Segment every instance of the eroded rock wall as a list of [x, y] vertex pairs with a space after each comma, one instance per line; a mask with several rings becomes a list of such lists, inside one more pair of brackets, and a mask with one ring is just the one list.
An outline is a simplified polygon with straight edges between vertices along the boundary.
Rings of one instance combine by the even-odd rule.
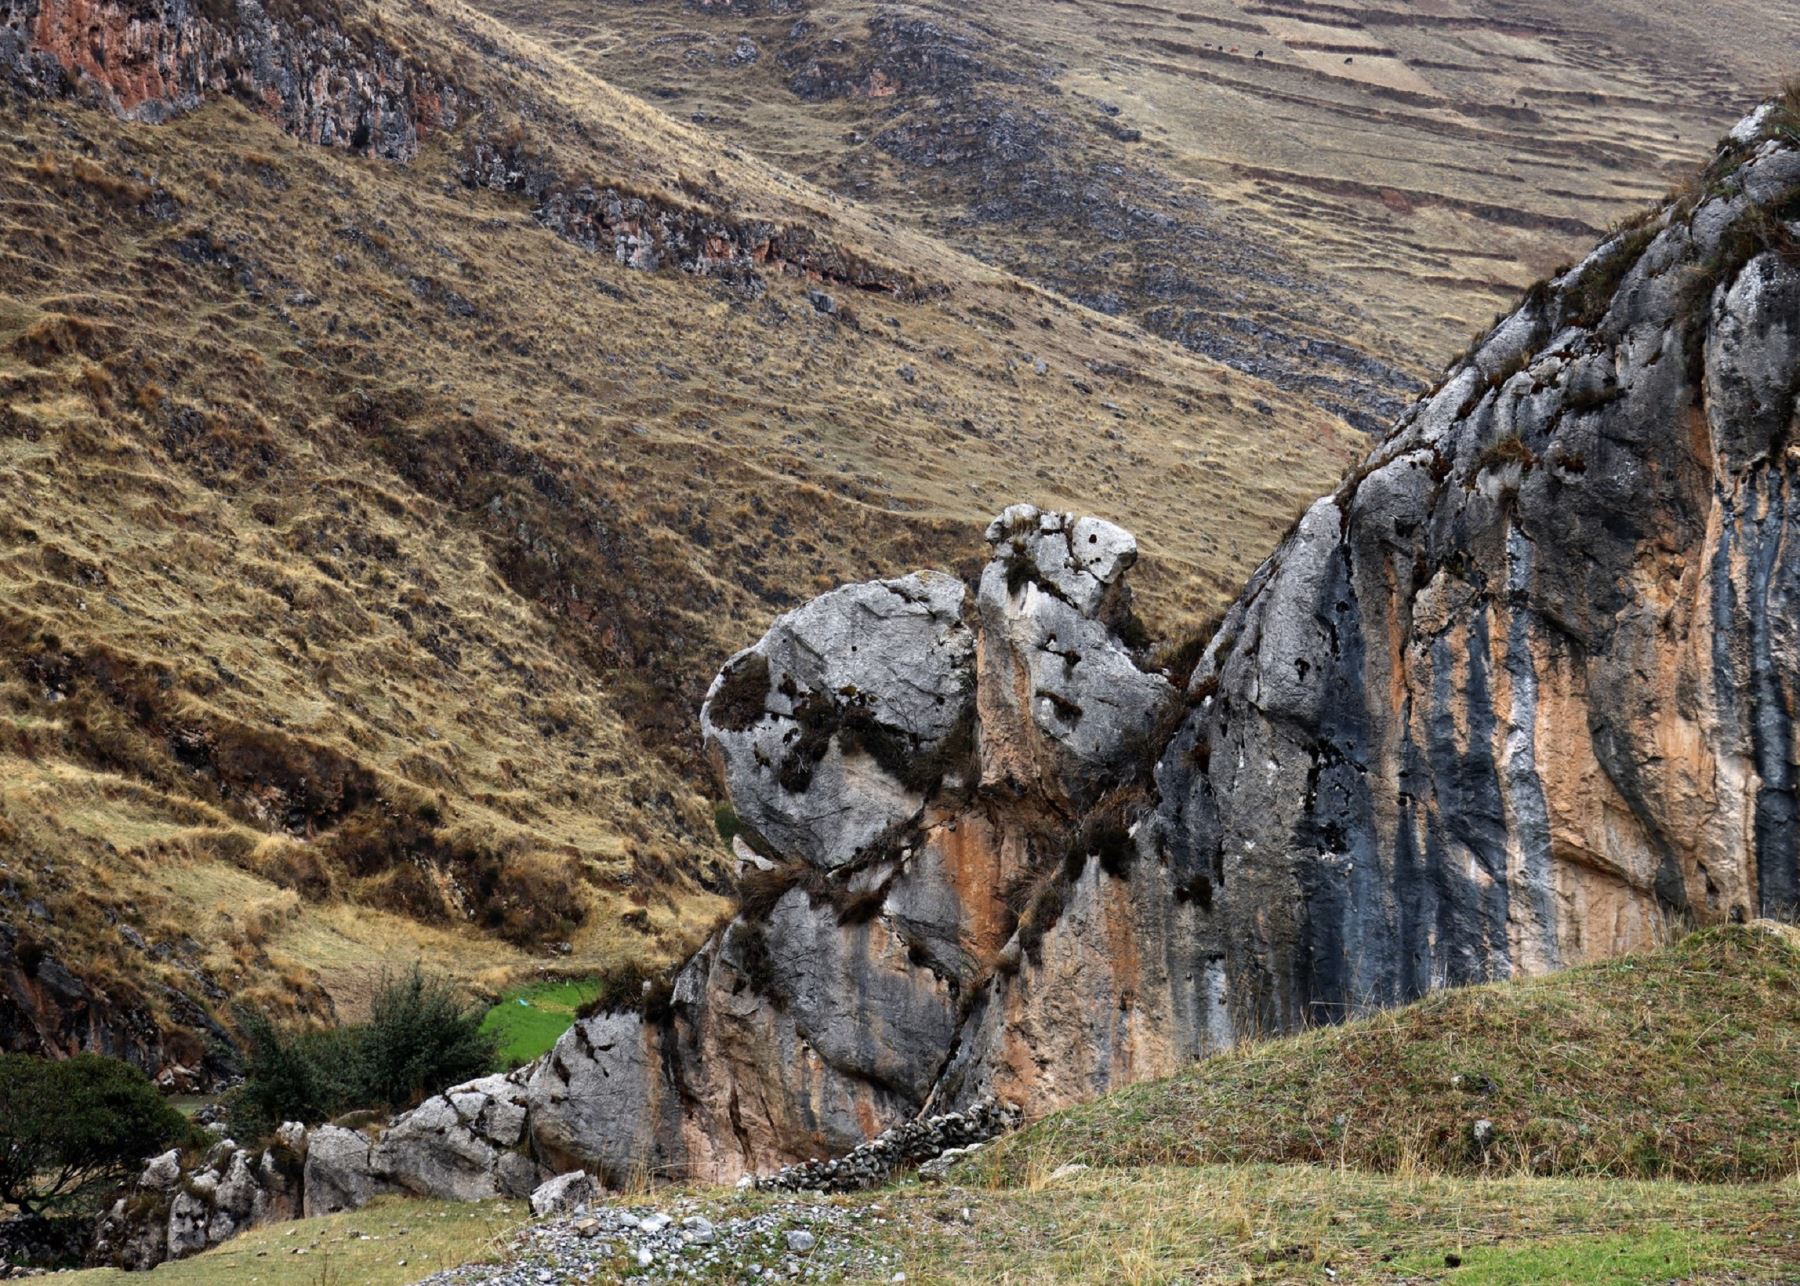
[[1740, 128], [1690, 197], [1616, 236], [1525, 301], [1411, 411], [1340, 491], [1314, 505], [1231, 611], [1189, 688], [1197, 706], [1159, 764], [1160, 809], [1150, 849], [1210, 884], [1194, 946], [1224, 967], [1234, 1031], [1277, 1030], [1414, 998], [1430, 988], [1533, 973], [1649, 944], [1669, 916], [1711, 921], [1793, 913], [1796, 889], [1793, 720], [1800, 571], [1792, 541], [1795, 391], [1800, 379], [1800, 170], [1791, 112], [1771, 109]]
[[44, 96], [91, 95], [118, 113], [136, 119], [159, 121], [220, 95], [234, 95], [303, 140], [408, 161], [416, 154], [422, 134], [454, 127], [466, 105], [458, 89], [366, 27], [351, 27], [333, 10], [248, 0], [213, 3], [185, 0], [150, 0], [148, 4], [101, 0], [8, 0], [0, 9], [0, 68], [11, 87]]

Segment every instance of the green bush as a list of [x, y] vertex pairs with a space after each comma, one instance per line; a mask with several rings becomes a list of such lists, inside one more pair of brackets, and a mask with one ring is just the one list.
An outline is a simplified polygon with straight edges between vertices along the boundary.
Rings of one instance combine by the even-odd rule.
[[440, 1089], [488, 1073], [498, 1056], [495, 1038], [481, 1029], [485, 1010], [468, 1006], [447, 979], [426, 976], [418, 970], [382, 988], [374, 998], [370, 1022], [363, 1035], [361, 1065], [365, 1106], [383, 1105], [396, 1109], [411, 1106]]
[[286, 1119], [312, 1124], [367, 1105], [362, 1091], [366, 1081], [362, 1068], [366, 1027], [343, 1027], [306, 1031], [283, 1030], [258, 1013], [246, 1011], [239, 1015], [239, 1023], [249, 1054], [244, 1082], [232, 1093], [231, 1115], [234, 1126], [245, 1132], [264, 1134]]
[[233, 1094], [232, 1125], [243, 1133], [266, 1133], [286, 1119], [312, 1124], [361, 1110], [399, 1111], [414, 1106], [430, 1094], [489, 1072], [497, 1056], [495, 1036], [482, 1030], [483, 1010], [465, 1003], [450, 982], [415, 970], [399, 979], [384, 981], [374, 999], [369, 1023], [297, 1032], [280, 1029], [259, 1013], [242, 1012], [238, 1019], [250, 1052], [244, 1082]]
[[148, 1156], [190, 1140], [191, 1127], [141, 1071], [117, 1059], [85, 1054], [57, 1062], [22, 1054], [0, 1054], [0, 1199], [28, 1215], [79, 1207], [129, 1177]]

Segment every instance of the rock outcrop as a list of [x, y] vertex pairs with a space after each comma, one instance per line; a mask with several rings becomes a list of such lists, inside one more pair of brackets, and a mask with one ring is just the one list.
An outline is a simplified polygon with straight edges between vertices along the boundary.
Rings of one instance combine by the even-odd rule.
[[[71, 971], [39, 938], [0, 921], [0, 1049], [55, 1058], [82, 1052], [100, 1053], [130, 1063], [155, 1079], [164, 1090], [183, 1093], [216, 1088], [230, 1081], [240, 1070], [234, 1040], [195, 996], [161, 980], [153, 984], [161, 996], [163, 1012], [178, 1019], [178, 1025], [162, 1021], [144, 997], [120, 986], [102, 990]], [[223, 999], [224, 992], [196, 960], [171, 950], [166, 959], [185, 974], [196, 992], [208, 999]], [[17, 890], [0, 886], [0, 903]]]
[[1794, 547], [1795, 395], [1800, 383], [1800, 167], [1791, 108], [1769, 108], [1734, 134], [1691, 195], [1618, 235], [1522, 302], [1411, 411], [1338, 493], [1315, 504], [1232, 609], [1189, 688], [1197, 706], [1159, 765], [1160, 810], [1143, 847], [1205, 891], [1192, 957], [1217, 962], [1230, 1011], [1208, 1019], [1235, 1033], [1282, 1028], [1412, 999], [1430, 988], [1531, 973], [1649, 944], [1667, 916], [1712, 921], [1792, 914], [1797, 896], [1793, 718], [1800, 624], [1800, 565]]
[[1332, 495], [1313, 504], [1224, 617], [1182, 692], [1141, 660], [1125, 581], [1136, 543], [1111, 523], [1013, 506], [988, 529], [992, 557], [974, 594], [932, 573], [837, 590], [790, 614], [724, 668], [701, 712], [708, 750], [734, 801], [748, 858], [737, 914], [640, 1007], [584, 1017], [532, 1068], [457, 1089], [349, 1149], [352, 1171], [413, 1192], [531, 1191], [523, 1180], [581, 1169], [612, 1185], [646, 1173], [722, 1179], [842, 1154], [895, 1125], [993, 1100], [1037, 1113], [1179, 1065], [1237, 1040], [1412, 999], [1431, 988], [1532, 973], [1650, 943], [1670, 917], [1717, 921], [1794, 913], [1800, 893], [1793, 688], [1800, 670], [1800, 560], [1794, 537], [1800, 330], [1800, 112], [1771, 106], [1736, 130], [1691, 194], [1615, 236], [1503, 318]]
[[[206, 5], [177, 0], [130, 4], [114, 0], [0, 0], [0, 91], [33, 97], [88, 99], [127, 119], [163, 122], [220, 97], [232, 97], [300, 140], [406, 163], [416, 158], [423, 140], [471, 121], [456, 169], [464, 186], [504, 192], [529, 200], [535, 221], [566, 240], [645, 272], [669, 268], [733, 283], [749, 295], [760, 293], [767, 272], [911, 298], [941, 293], [941, 287], [864, 258], [801, 219], [783, 222], [743, 217], [717, 192], [690, 201], [668, 192], [631, 192], [615, 174], [575, 173], [532, 138], [585, 131], [578, 120], [547, 118], [543, 103], [525, 105], [532, 128], [505, 119], [521, 114], [519, 104], [492, 101], [492, 81], [454, 76], [440, 68], [458, 66], [458, 57], [395, 33], [379, 12], [352, 7], [328, 12], [239, 0]], [[477, 33], [462, 31], [474, 53], [502, 56]]]
[[580, 1165], [613, 1183], [645, 1171], [729, 1178], [773, 1164], [836, 1155], [934, 1105], [975, 1001], [1016, 927], [1007, 902], [1069, 863], [1077, 807], [1096, 802], [1122, 780], [1147, 778], [1146, 741], [1126, 735], [1177, 705], [1172, 684], [1139, 670], [1117, 631], [1131, 615], [1124, 575], [1136, 556], [1135, 541], [1115, 525], [1017, 506], [988, 531], [995, 555], [973, 599], [956, 579], [935, 572], [837, 590], [778, 620], [763, 640], [727, 663], [701, 711], [705, 739], [760, 868], [747, 871], [741, 908], [643, 1011], [584, 1018], [529, 1075], [530, 1134], [541, 1158], [558, 1167]]
[[402, 161], [413, 159], [423, 134], [454, 127], [465, 105], [457, 88], [368, 27], [321, 21], [293, 6], [266, 7], [256, 0], [220, 5], [189, 4], [187, 0], [152, 0], [146, 5], [109, 0], [7, 0], [0, 12], [0, 76], [14, 88], [42, 96], [91, 95], [122, 116], [161, 121], [219, 95], [231, 95], [249, 103], [298, 138]]
[[117, 1199], [100, 1219], [89, 1254], [90, 1262], [144, 1271], [168, 1260], [185, 1258], [260, 1224], [298, 1217], [302, 1212], [302, 1168], [307, 1139], [302, 1126], [285, 1124], [267, 1148], [246, 1150], [229, 1139], [221, 1140], [185, 1169], [180, 1153], [172, 1151], [149, 1160], [131, 1190]]
[[739, 912], [644, 1010], [584, 1019], [530, 1076], [528, 1133], [545, 1156], [617, 1180], [634, 1168], [718, 1178], [845, 1150], [898, 1121], [995, 1097], [1039, 1112], [1178, 1065], [1237, 1040], [1408, 1000], [1433, 987], [1532, 973], [1650, 943], [1670, 917], [1718, 920], [1791, 912], [1796, 900], [1794, 677], [1800, 670], [1800, 573], [1790, 533], [1800, 361], [1800, 163], [1791, 108], [1772, 107], [1741, 127], [1694, 189], [1527, 296], [1409, 412], [1339, 491], [1312, 506], [1232, 606], [1181, 694], [1134, 655], [1125, 577], [1137, 549], [1111, 524], [1015, 506], [988, 530], [994, 555], [971, 601], [954, 581], [929, 575], [838, 590], [789, 615], [723, 671], [702, 714], [708, 746], [754, 849]]
[[98, 1222], [88, 1262], [138, 1270], [195, 1254], [260, 1223], [356, 1210], [378, 1196], [393, 1193], [456, 1200], [530, 1196], [550, 1174], [533, 1159], [525, 1130], [527, 1112], [524, 1083], [518, 1077], [493, 1076], [452, 1088], [375, 1131], [328, 1123], [309, 1130], [295, 1122], [283, 1125], [267, 1148], [245, 1150], [227, 1138], [190, 1162], [175, 1150], [149, 1160], [139, 1178]]

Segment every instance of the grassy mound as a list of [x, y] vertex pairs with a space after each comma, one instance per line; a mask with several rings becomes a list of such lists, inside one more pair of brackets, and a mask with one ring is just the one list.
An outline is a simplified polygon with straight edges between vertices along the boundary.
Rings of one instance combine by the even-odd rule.
[[1402, 1009], [1343, 1025], [1247, 1046], [1201, 1063], [1172, 1079], [1141, 1084], [1041, 1121], [997, 1147], [983, 1165], [997, 1182], [1027, 1180], [1071, 1161], [1111, 1167], [1295, 1161], [1389, 1172], [1549, 1174], [1721, 1181], [1765, 1180], [1793, 1174], [1800, 1159], [1800, 933], [1760, 922], [1695, 932], [1671, 947], [1522, 982], [1442, 992]]

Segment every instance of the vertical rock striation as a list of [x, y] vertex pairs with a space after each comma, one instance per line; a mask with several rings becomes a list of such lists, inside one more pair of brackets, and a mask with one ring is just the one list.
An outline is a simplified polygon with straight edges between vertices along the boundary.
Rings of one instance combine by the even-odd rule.
[[1153, 848], [1211, 884], [1198, 939], [1226, 973], [1230, 1031], [1277, 1029], [1412, 999], [1430, 988], [1535, 972], [1647, 944], [1668, 915], [1708, 920], [1792, 913], [1796, 898], [1793, 716], [1800, 578], [1792, 537], [1795, 392], [1800, 380], [1800, 165], [1791, 110], [1769, 108], [1737, 130], [1692, 195], [1618, 235], [1527, 299], [1416, 405], [1338, 493], [1315, 504], [1231, 610], [1189, 689], [1196, 707], [1159, 765], [1160, 805]]

